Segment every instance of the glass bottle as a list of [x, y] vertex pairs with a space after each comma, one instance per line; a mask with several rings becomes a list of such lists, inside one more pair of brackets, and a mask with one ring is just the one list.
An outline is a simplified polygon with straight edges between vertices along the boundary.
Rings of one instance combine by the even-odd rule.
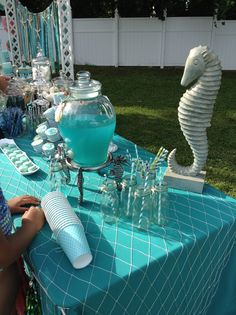
[[133, 208], [132, 221], [135, 226], [140, 229], [144, 230], [148, 230], [152, 220], [152, 214], [153, 200], [152, 191], [150, 187], [140, 186], [138, 186], [135, 191], [134, 197]]
[[120, 198], [120, 215], [121, 217], [130, 218], [132, 217], [133, 208], [134, 196], [137, 182], [136, 181], [136, 176], [134, 175], [126, 175], [123, 180], [121, 184], [122, 188]]
[[50, 191], [61, 191], [66, 197], [68, 189], [67, 191], [68, 178], [64, 172], [63, 171], [63, 167], [62, 163], [55, 160], [53, 156], [52, 156], [50, 157], [49, 158], [49, 178], [48, 176], [49, 181]]
[[114, 223], [117, 221], [119, 208], [119, 197], [117, 191], [117, 186], [115, 181], [113, 180], [105, 180], [102, 185], [101, 188], [102, 193], [100, 205], [100, 211], [102, 215], [105, 222], [110, 223]]
[[114, 109], [108, 98], [102, 95], [101, 94], [101, 83], [97, 81], [90, 79], [90, 73], [86, 71], [82, 71], [77, 74], [77, 80], [74, 85], [69, 88], [70, 94], [68, 98], [58, 106], [55, 114], [55, 118], [58, 123], [58, 127], [62, 136], [69, 148], [73, 152], [74, 162], [85, 168], [101, 166], [106, 161], [108, 156], [108, 150], [109, 144], [112, 139], [116, 123], [116, 117]]
[[140, 185], [147, 185], [151, 188], [154, 187], [156, 180], [156, 171], [155, 169], [153, 170], [149, 170], [145, 172], [146, 171], [137, 170], [136, 174], [137, 176], [137, 184]]
[[169, 208], [168, 186], [166, 182], [160, 181], [154, 186], [153, 193], [153, 223], [161, 226], [165, 226], [168, 222]]

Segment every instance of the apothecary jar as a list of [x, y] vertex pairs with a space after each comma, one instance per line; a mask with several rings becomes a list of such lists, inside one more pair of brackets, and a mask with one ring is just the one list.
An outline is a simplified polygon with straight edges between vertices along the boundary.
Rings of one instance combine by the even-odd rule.
[[90, 78], [90, 73], [86, 71], [82, 71], [77, 74], [77, 80], [74, 85], [69, 88], [70, 95], [58, 106], [55, 115], [55, 119], [58, 123], [58, 127], [63, 138], [69, 148], [73, 153], [73, 161], [83, 167], [96, 167], [106, 162], [108, 155], [108, 150], [109, 144], [112, 139], [116, 124], [116, 117], [114, 109], [109, 99], [101, 94], [101, 83]]

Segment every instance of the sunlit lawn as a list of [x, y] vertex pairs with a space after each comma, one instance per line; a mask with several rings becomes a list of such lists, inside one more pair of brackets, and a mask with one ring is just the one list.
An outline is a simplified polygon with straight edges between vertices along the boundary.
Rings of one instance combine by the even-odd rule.
[[[180, 84], [183, 69], [160, 69], [156, 67], [106, 67], [84, 66], [76, 66], [76, 70], [89, 70], [92, 74], [93, 78], [99, 80], [103, 84], [102, 93], [108, 96], [115, 107], [117, 118], [117, 123], [116, 132], [152, 152], [156, 153], [161, 144], [169, 150], [177, 147], [177, 158], [180, 163], [189, 165], [192, 161], [192, 156], [191, 151], [182, 133], [178, 124], [177, 111], [179, 100], [185, 90]], [[209, 154], [206, 167], [207, 175], [207, 182], [233, 197], [236, 197], [236, 71], [223, 71], [222, 83], [213, 114], [212, 125], [208, 130], [209, 148]]]

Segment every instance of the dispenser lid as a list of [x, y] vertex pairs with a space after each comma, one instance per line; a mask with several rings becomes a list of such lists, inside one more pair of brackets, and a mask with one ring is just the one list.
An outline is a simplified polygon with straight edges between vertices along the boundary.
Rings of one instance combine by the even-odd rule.
[[88, 97], [96, 96], [101, 89], [101, 84], [99, 81], [93, 80], [90, 77], [90, 72], [86, 71], [79, 71], [76, 76], [77, 76], [77, 80], [76, 80], [74, 85], [69, 88], [71, 94], [78, 94], [82, 96], [83, 97], [90, 98]]

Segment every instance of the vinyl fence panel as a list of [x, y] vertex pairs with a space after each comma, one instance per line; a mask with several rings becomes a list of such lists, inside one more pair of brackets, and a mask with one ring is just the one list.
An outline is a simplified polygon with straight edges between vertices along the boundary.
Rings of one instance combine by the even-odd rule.
[[[162, 68], [166, 66], [184, 66], [185, 61], [190, 49], [198, 45], [207, 45], [212, 48], [218, 55], [221, 61], [223, 70], [236, 70], [236, 21], [216, 21], [211, 17], [167, 17], [164, 22], [156, 18], [120, 18], [116, 12], [114, 18], [73, 19], [74, 60], [76, 64], [86, 65], [115, 66], [159, 66]], [[0, 35], [2, 39], [6, 40], [6, 34], [4, 30], [0, 28]]]

